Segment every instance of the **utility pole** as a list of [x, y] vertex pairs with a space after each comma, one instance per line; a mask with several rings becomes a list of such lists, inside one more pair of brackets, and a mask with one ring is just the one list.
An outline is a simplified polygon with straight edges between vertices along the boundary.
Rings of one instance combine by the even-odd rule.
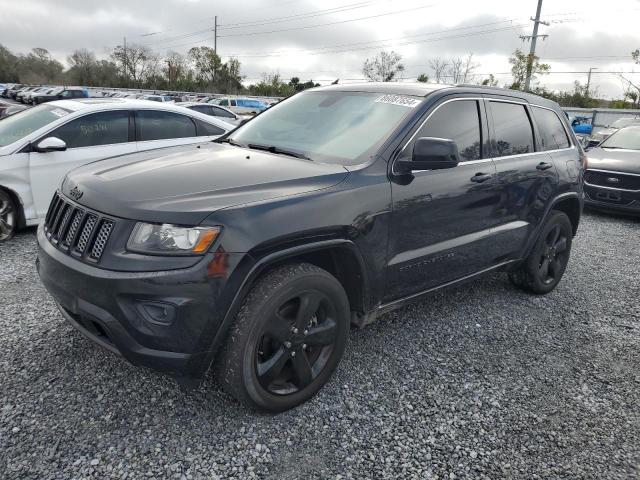
[[218, 54], [217, 53], [217, 16], [215, 16], [214, 19], [214, 53]]
[[597, 67], [590, 67], [588, 74], [588, 78], [586, 86], [586, 96], [589, 97], [589, 93], [591, 81], [591, 78], [592, 70], [597, 69], [599, 68]]
[[549, 35], [538, 35], [538, 30], [539, 24], [549, 25], [549, 23], [540, 20], [541, 9], [543, 0], [538, 0], [536, 14], [535, 18], [530, 18], [534, 23], [532, 35], [530, 36], [523, 36], [519, 37], [523, 40], [529, 39], [531, 41], [530, 50], [527, 62], [527, 71], [524, 89], [528, 92], [530, 89], [530, 84], [532, 73], [533, 63], [535, 55], [536, 45], [538, 36], [545, 38]]

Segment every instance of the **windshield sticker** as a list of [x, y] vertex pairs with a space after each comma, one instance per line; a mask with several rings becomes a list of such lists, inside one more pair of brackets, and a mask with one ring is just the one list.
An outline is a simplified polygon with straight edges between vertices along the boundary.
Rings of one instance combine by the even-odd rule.
[[402, 106], [409, 108], [414, 108], [420, 104], [421, 100], [415, 98], [399, 95], [391, 94], [387, 94], [382, 96], [375, 100], [375, 102], [380, 103], [384, 103], [397, 105]]
[[69, 113], [65, 110], [61, 109], [54, 109], [50, 111], [52, 114], [57, 116], [57, 117], [61, 118], [67, 115]]

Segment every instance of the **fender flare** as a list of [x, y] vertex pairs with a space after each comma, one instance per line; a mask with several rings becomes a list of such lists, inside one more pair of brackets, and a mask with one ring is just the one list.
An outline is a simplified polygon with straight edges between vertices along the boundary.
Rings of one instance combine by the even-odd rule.
[[362, 273], [363, 283], [362, 287], [364, 299], [368, 293], [368, 279], [366, 274], [365, 263], [360, 250], [352, 240], [341, 238], [331, 239], [306, 243], [287, 248], [270, 253], [258, 259], [245, 276], [235, 294], [211, 343], [209, 348], [204, 354], [197, 377], [202, 379], [210, 369], [227, 335], [232, 323], [244, 300], [259, 277], [267, 269], [275, 264], [300, 255], [307, 253], [335, 248], [347, 248], [355, 255]]
[[582, 211], [583, 202], [578, 192], [571, 191], [562, 193], [554, 197], [552, 201], [548, 202], [543, 216], [535, 231], [531, 236], [524, 250], [523, 259], [527, 258], [533, 247], [538, 241], [541, 231], [555, 205], [556, 205], [560, 202], [570, 198], [574, 198], [580, 203], [580, 211]]

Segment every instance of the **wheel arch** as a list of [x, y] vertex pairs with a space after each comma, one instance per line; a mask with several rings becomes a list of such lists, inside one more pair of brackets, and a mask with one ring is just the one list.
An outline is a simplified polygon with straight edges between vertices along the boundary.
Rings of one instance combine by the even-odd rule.
[[24, 205], [21, 198], [18, 193], [14, 190], [4, 185], [0, 185], [0, 190], [4, 191], [8, 194], [15, 205], [17, 209], [18, 218], [17, 219], [17, 229], [21, 229], [25, 228], [26, 224], [26, 219], [24, 211]]
[[[307, 262], [324, 269], [336, 277], [346, 291], [352, 316], [351, 321], [355, 321], [366, 316], [368, 292], [368, 280], [363, 257], [355, 243], [347, 239], [336, 238], [327, 240], [316, 241], [278, 250], [262, 256], [257, 259], [243, 279], [228, 307], [217, 331], [203, 360], [196, 369], [195, 374], [196, 379], [201, 379], [213, 364], [230, 330], [231, 326], [245, 299], [258, 279], [268, 271], [284, 264], [296, 262]], [[186, 385], [189, 380], [181, 379]]]
[[552, 210], [557, 210], [566, 214], [570, 219], [572, 226], [573, 236], [576, 235], [579, 224], [582, 211], [582, 206], [578, 194], [560, 196], [555, 199], [546, 213], [545, 217], [545, 221]]

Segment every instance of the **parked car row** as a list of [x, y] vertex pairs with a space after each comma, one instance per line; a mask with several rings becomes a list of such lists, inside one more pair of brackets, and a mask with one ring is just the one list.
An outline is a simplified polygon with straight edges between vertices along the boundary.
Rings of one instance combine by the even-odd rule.
[[599, 129], [594, 130], [591, 117], [579, 116], [569, 116], [569, 122], [573, 130], [578, 137], [581, 143], [585, 148], [589, 148], [597, 146], [605, 140], [612, 134], [618, 130], [627, 126], [634, 125], [640, 125], [640, 116], [623, 118], [619, 118], [611, 124]]
[[4, 88], [0, 88], [0, 96], [17, 101], [24, 104], [36, 105], [41, 103], [45, 103], [50, 101], [57, 100], [80, 98], [89, 98], [89, 93], [86, 88], [76, 87], [46, 86], [28, 86], [17, 84], [6, 84]]

